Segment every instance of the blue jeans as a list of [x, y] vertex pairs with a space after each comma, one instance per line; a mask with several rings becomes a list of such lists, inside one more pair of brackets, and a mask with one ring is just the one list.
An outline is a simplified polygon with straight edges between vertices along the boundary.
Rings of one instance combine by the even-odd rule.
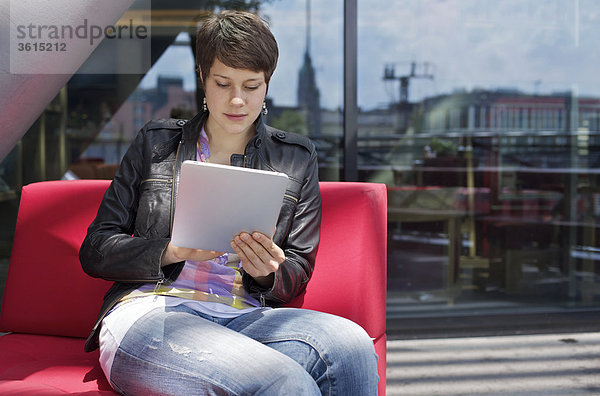
[[110, 380], [115, 390], [127, 395], [335, 395], [377, 395], [377, 359], [372, 340], [361, 327], [344, 318], [314, 311], [290, 308], [262, 309], [234, 318], [218, 318], [198, 313], [187, 307], [181, 305], [176, 307], [158, 308], [137, 320], [122, 341], [113, 361]]

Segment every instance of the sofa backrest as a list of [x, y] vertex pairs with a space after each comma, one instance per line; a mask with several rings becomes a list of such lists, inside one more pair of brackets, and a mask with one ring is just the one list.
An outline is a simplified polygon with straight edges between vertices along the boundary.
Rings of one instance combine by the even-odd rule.
[[[78, 252], [89, 225], [95, 216], [104, 193], [110, 182], [103, 180], [36, 182], [23, 188], [8, 275], [0, 316], [0, 331], [80, 337], [86, 337], [94, 323], [105, 292], [110, 286], [110, 282], [92, 278], [84, 273], [78, 259]], [[305, 293], [294, 300], [290, 305], [338, 314], [361, 324], [373, 338], [377, 338], [385, 332], [386, 266], [386, 185], [363, 183], [321, 182], [323, 208], [321, 239], [314, 273]]]
[[110, 286], [109, 282], [92, 278], [83, 272], [78, 257], [79, 249], [86, 234], [87, 228], [94, 218], [104, 193], [110, 182], [105, 180], [79, 180], [75, 181], [54, 181], [34, 183], [23, 187], [9, 268], [0, 315], [0, 330], [5, 331], [38, 334], [87, 337], [99, 311], [103, 295]]
[[321, 237], [313, 275], [307, 286], [305, 294], [298, 297], [287, 305], [326, 312], [349, 318], [359, 324], [375, 339], [385, 333], [386, 323], [387, 251], [387, 190], [385, 184], [340, 182], [321, 182], [322, 210]]

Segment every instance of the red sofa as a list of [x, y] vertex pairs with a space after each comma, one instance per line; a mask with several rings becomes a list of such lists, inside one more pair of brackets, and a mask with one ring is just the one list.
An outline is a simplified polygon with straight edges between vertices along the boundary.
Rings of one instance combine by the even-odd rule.
[[[82, 271], [78, 258], [78, 250], [109, 182], [97, 180], [36, 182], [23, 188], [12, 253], [0, 316], [0, 331], [10, 333], [0, 336], [0, 395], [114, 394], [97, 362], [98, 353], [83, 353], [84, 338], [88, 335], [98, 313], [102, 298], [111, 283], [89, 277]], [[321, 182], [323, 207], [322, 236], [314, 274], [304, 293], [288, 305], [342, 315], [362, 325], [374, 340], [379, 359], [379, 395], [385, 395], [386, 366], [386, 189], [383, 184]]]

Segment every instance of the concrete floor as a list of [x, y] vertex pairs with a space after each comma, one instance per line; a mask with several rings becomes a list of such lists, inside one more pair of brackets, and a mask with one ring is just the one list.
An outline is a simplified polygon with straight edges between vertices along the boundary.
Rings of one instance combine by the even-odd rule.
[[393, 340], [388, 342], [387, 355], [387, 395], [428, 395], [506, 395], [515, 396], [600, 395], [600, 333], [568, 333], [562, 334], [527, 335], [411, 340]]

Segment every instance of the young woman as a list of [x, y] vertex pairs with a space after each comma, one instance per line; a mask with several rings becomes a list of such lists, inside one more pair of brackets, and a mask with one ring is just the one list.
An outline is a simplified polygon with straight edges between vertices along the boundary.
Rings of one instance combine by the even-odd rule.
[[[251, 13], [227, 11], [206, 20], [199, 29], [197, 41], [197, 61], [205, 94], [203, 111], [190, 121], [156, 120], [150, 122], [140, 131], [125, 156], [81, 247], [80, 260], [87, 274], [116, 282], [107, 294], [96, 325], [86, 344], [86, 350], [100, 349], [100, 363], [114, 390], [129, 395], [373, 395], [377, 392], [377, 360], [371, 339], [361, 327], [343, 318], [313, 311], [279, 307], [303, 291], [311, 275], [319, 239], [320, 199], [315, 148], [307, 138], [274, 129], [263, 124], [264, 101], [269, 81], [277, 63], [278, 51], [275, 39], [264, 21]], [[236, 255], [177, 247], [169, 241], [180, 166], [187, 159], [285, 172], [290, 180], [281, 209], [273, 239], [259, 233], [240, 233], [230, 243]]]

